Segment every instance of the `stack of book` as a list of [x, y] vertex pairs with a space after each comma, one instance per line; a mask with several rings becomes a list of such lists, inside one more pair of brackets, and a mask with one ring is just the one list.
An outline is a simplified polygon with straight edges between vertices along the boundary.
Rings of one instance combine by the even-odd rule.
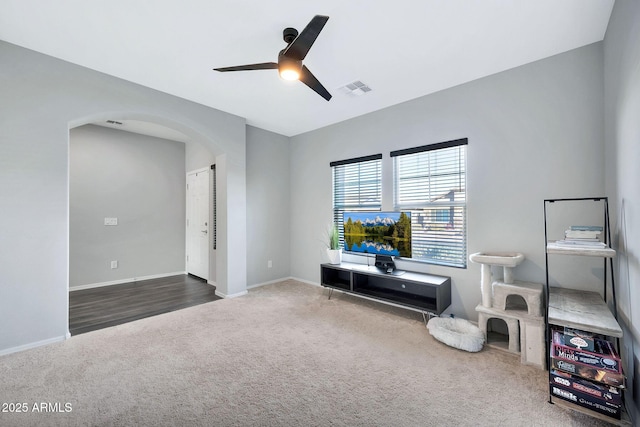
[[553, 396], [610, 417], [620, 420], [623, 406], [622, 396], [625, 385], [625, 379], [620, 358], [612, 344], [587, 332], [566, 328], [562, 330], [553, 330], [551, 346], [550, 391]]
[[601, 241], [599, 237], [602, 232], [603, 228], [602, 226], [584, 226], [574, 225], [565, 231], [565, 239], [556, 241], [555, 244], [568, 247], [576, 247], [604, 248], [608, 246]]

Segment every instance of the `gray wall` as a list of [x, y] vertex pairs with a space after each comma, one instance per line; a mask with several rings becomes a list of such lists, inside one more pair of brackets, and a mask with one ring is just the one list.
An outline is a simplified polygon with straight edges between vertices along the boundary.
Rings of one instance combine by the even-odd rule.
[[[185, 144], [92, 125], [87, 125], [70, 130], [69, 249], [70, 253], [69, 282], [70, 287], [151, 276], [185, 272]], [[118, 226], [104, 226], [104, 217], [118, 217]], [[118, 260], [118, 269], [110, 269], [111, 260]]]
[[[290, 138], [254, 127], [247, 126], [247, 233], [250, 237], [247, 247], [248, 268], [247, 279], [249, 286], [265, 283], [290, 276], [290, 250], [289, 246], [290, 214], [290, 187], [289, 160]], [[269, 260], [272, 266], [268, 267]]]
[[[383, 153], [383, 209], [392, 209], [392, 164], [389, 151], [460, 138], [468, 137], [468, 253], [493, 250], [522, 252], [528, 259], [514, 270], [516, 279], [545, 283], [543, 200], [547, 198], [598, 196], [604, 193], [603, 167], [603, 44], [597, 43], [318, 130], [293, 137], [291, 145], [291, 276], [319, 283], [319, 264], [326, 261], [323, 242], [326, 227], [331, 221], [332, 189], [330, 161], [379, 153]], [[465, 269], [438, 267], [413, 262], [400, 265], [404, 268], [451, 276], [453, 281], [451, 313], [470, 319], [477, 319], [475, 308], [480, 301], [480, 266], [472, 263]], [[596, 271], [558, 266], [550, 279], [569, 286], [588, 287], [601, 285]]]
[[623, 347], [623, 358], [626, 363], [626, 373], [628, 382], [627, 405], [637, 423], [640, 418], [640, 311], [638, 304], [640, 296], [640, 169], [637, 164], [640, 159], [640, 3], [636, 1], [616, 1], [604, 41], [605, 111], [605, 133], [606, 181], [607, 192], [612, 200], [614, 228], [618, 267], [616, 276], [619, 299], [619, 320], [624, 330]]
[[[216, 156], [216, 163], [220, 164], [219, 223], [216, 281], [218, 290], [227, 295], [241, 294], [246, 288], [246, 123], [245, 119], [156, 91], [0, 41], [0, 184], [0, 210], [3, 223], [0, 232], [0, 323], [0, 353], [14, 351], [63, 339], [68, 332], [69, 234], [69, 129], [97, 121], [111, 119], [134, 119], [154, 122], [176, 129], [204, 146]], [[227, 227], [228, 218], [234, 218], [234, 227]]]

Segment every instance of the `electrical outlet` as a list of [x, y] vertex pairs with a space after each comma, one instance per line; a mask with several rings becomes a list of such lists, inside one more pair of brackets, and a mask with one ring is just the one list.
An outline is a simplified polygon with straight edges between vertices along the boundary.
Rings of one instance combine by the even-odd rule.
[[268, 268], [272, 268], [272, 260], [268, 260], [267, 267]]
[[117, 226], [118, 224], [118, 218], [111, 218], [105, 217], [104, 220], [104, 225], [107, 226]]
[[118, 267], [118, 261], [116, 260], [112, 261], [111, 262], [111, 269], [117, 269]]

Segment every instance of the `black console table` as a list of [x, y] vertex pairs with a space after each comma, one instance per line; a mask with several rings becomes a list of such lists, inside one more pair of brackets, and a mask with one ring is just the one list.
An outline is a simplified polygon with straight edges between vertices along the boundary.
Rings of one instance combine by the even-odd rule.
[[321, 286], [340, 290], [344, 292], [421, 312], [436, 315], [440, 315], [451, 303], [451, 281], [450, 277], [411, 272], [402, 272], [386, 273], [376, 267], [352, 263], [335, 264], [321, 264]]

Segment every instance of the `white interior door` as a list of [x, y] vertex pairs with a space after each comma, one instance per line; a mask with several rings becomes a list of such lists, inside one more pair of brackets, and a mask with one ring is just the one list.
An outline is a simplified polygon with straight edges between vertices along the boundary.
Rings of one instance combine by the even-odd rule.
[[210, 181], [209, 168], [187, 173], [187, 209], [186, 216], [187, 220], [186, 229], [186, 269], [188, 273], [209, 280], [209, 218], [210, 196]]

